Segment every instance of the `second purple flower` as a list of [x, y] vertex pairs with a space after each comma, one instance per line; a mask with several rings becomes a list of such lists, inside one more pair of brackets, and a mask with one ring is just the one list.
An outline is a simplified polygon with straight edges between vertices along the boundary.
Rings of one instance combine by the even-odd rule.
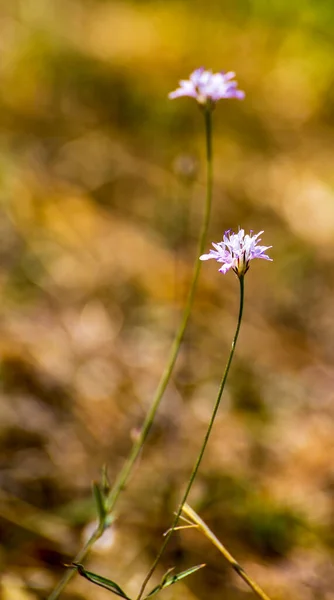
[[242, 99], [245, 97], [245, 93], [237, 88], [237, 81], [234, 80], [235, 76], [235, 72], [222, 72], [214, 73], [210, 70], [205, 70], [203, 66], [192, 72], [188, 80], [181, 80], [179, 88], [169, 94], [169, 98], [173, 99], [186, 96], [195, 98], [199, 104], [205, 105], [209, 102], [214, 103], [223, 98], [231, 98]]

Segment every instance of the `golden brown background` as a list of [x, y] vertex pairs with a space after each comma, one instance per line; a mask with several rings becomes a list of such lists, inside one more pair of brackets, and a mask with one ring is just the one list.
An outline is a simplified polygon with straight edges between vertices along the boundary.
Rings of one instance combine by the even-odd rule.
[[[334, 3], [328, 0], [125, 1], [97, 0], [14, 0], [0, 3], [0, 284], [1, 294], [0, 513], [2, 593], [5, 600], [45, 599], [82, 542], [95, 516], [90, 487], [105, 462], [112, 481], [120, 469], [151, 400], [177, 326], [195, 255], [205, 190], [203, 118], [191, 99], [168, 101], [167, 94], [197, 66], [235, 71], [246, 101], [220, 101], [214, 115], [215, 181], [214, 204], [208, 244], [229, 228], [264, 229], [263, 244], [272, 245], [273, 264], [255, 260], [246, 278], [245, 315], [235, 361], [215, 428], [190, 503], [274, 600], [333, 600], [334, 452], [334, 135]], [[228, 351], [238, 309], [238, 283], [233, 274], [219, 275], [215, 262], [203, 265], [194, 311], [177, 367], [136, 472], [118, 505], [118, 517], [104, 546], [91, 553], [88, 567], [115, 580], [135, 596], [168, 526], [204, 434]], [[178, 571], [205, 560], [208, 567], [165, 592], [164, 598], [242, 600], [253, 596], [226, 566], [221, 556], [194, 530], [176, 534], [158, 573], [175, 564]], [[110, 594], [77, 576], [62, 596], [66, 600], [111, 598]]]

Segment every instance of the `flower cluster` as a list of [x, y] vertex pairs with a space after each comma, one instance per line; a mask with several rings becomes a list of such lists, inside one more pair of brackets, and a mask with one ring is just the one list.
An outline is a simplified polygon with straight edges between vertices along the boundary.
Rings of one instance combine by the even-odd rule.
[[234, 72], [223, 72], [214, 73], [210, 70], [206, 70], [202, 67], [197, 69], [190, 75], [189, 80], [181, 80], [179, 88], [169, 94], [170, 99], [186, 96], [195, 98], [199, 104], [204, 105], [208, 103], [214, 103], [223, 98], [233, 98], [242, 99], [246, 96], [243, 91], [237, 89], [237, 82], [234, 80], [235, 76]]
[[222, 242], [212, 244], [215, 250], [210, 250], [209, 254], [205, 254], [200, 257], [200, 260], [205, 260], [214, 259], [218, 262], [223, 264], [219, 271], [224, 274], [231, 269], [236, 273], [238, 277], [242, 277], [246, 273], [249, 268], [249, 261], [255, 258], [259, 258], [271, 261], [272, 259], [265, 254], [265, 251], [272, 247], [257, 245], [261, 240], [259, 238], [263, 231], [253, 235], [251, 230], [250, 235], [246, 234], [242, 228], [236, 234], [229, 230], [225, 232]]

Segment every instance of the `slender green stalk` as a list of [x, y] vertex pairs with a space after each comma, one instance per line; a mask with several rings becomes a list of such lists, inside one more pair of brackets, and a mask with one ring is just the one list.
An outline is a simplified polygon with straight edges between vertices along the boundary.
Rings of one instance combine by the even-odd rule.
[[192, 508], [187, 503], [183, 507], [183, 511], [186, 516], [191, 519], [192, 522], [196, 524], [196, 526], [218, 549], [233, 569], [246, 583], [261, 600], [271, 600], [267, 595], [260, 587], [246, 572], [214, 534], [206, 524]]
[[176, 527], [184, 506], [187, 500], [194, 481], [198, 472], [213, 426], [219, 407], [221, 399], [225, 386], [227, 378], [232, 361], [240, 329], [243, 312], [244, 300], [244, 275], [239, 275], [240, 291], [240, 299], [238, 319], [229, 357], [225, 369], [220, 385], [218, 393], [210, 421], [198, 456], [189, 479], [185, 492], [177, 511], [171, 527], [168, 532], [153, 564], [143, 582], [137, 600], [140, 600], [150, 579], [156, 568]]
[[[113, 510], [122, 490], [124, 489], [150, 430], [162, 398], [169, 382], [178, 354], [188, 322], [191, 312], [201, 268], [201, 261], [197, 258], [204, 252], [211, 211], [213, 179], [212, 146], [212, 111], [207, 107], [204, 112], [205, 118], [207, 179], [205, 210], [197, 249], [195, 265], [188, 295], [181, 322], [172, 345], [169, 357], [164, 371], [159, 382], [155, 395], [140, 432], [132, 447], [131, 451], [110, 492], [107, 505], [109, 514]], [[101, 528], [97, 528], [85, 545], [74, 558], [73, 562], [80, 563], [84, 560], [91, 548], [104, 532]], [[47, 600], [56, 600], [77, 571], [74, 569], [68, 569], [56, 587]]]

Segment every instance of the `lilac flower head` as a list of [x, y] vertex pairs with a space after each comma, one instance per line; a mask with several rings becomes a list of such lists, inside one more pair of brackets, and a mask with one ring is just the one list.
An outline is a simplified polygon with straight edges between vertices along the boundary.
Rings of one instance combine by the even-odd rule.
[[213, 104], [223, 98], [232, 98], [243, 99], [246, 94], [242, 91], [237, 89], [237, 82], [233, 80], [235, 76], [235, 72], [222, 72], [214, 73], [210, 70], [206, 70], [202, 67], [195, 70], [190, 76], [188, 80], [181, 80], [179, 88], [169, 94], [170, 99], [186, 96], [195, 98], [199, 104], [204, 105], [209, 103]]
[[205, 260], [214, 259], [223, 264], [219, 271], [224, 274], [231, 269], [236, 273], [239, 278], [243, 276], [249, 268], [249, 261], [255, 258], [259, 258], [271, 261], [273, 260], [265, 254], [265, 251], [272, 247], [261, 246], [256, 244], [261, 241], [258, 237], [264, 232], [262, 231], [252, 236], [252, 230], [248, 236], [242, 228], [235, 234], [229, 230], [225, 232], [222, 242], [212, 244], [215, 250], [210, 250], [209, 254], [200, 255], [200, 260]]

